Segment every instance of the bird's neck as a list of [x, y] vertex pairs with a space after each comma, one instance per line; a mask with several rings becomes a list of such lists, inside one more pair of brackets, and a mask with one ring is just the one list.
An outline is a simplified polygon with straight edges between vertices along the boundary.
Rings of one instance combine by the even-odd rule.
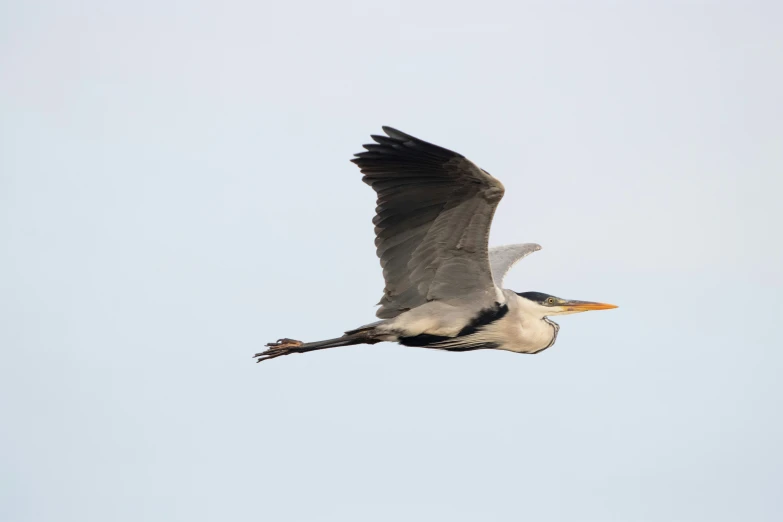
[[547, 317], [543, 317], [543, 321], [548, 324], [553, 331], [552, 336], [551, 342], [544, 348], [542, 350], [550, 347], [555, 344], [560, 327], [559, 324], [551, 320]]
[[512, 351], [528, 353], [536, 353], [550, 347], [554, 344], [560, 326], [541, 313], [540, 307], [516, 294], [509, 299], [512, 309], [512, 316], [516, 322], [516, 328], [518, 328], [519, 336], [513, 344]]

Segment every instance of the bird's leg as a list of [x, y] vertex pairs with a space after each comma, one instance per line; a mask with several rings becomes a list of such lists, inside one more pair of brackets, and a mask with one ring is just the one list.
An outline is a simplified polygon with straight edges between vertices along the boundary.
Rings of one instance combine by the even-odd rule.
[[305, 343], [300, 341], [286, 338], [280, 339], [276, 342], [267, 344], [268, 349], [263, 352], [255, 354], [258, 363], [259, 362], [294, 353], [305, 353], [313, 351], [359, 344], [374, 344], [383, 340], [367, 329], [363, 329], [358, 331], [353, 331], [337, 338]]
[[281, 338], [277, 342], [265, 344], [269, 348], [263, 352], [255, 354], [254, 357], [258, 358], [256, 362], [260, 362], [278, 357], [280, 356], [287, 355], [298, 352], [297, 348], [303, 347], [304, 342], [287, 338]]

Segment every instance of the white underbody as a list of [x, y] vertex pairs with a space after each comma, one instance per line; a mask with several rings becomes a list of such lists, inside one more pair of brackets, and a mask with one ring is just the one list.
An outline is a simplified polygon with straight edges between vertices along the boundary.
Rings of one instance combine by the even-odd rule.
[[[455, 342], [493, 343], [500, 349], [520, 353], [536, 353], [552, 345], [557, 333], [557, 325], [545, 318], [546, 309], [535, 303], [519, 296], [511, 290], [502, 290], [502, 304], [506, 304], [509, 310], [503, 317], [485, 326], [478, 328], [477, 332], [468, 336], [456, 337], [459, 333], [476, 315], [476, 310], [468, 310], [442, 302], [433, 301], [401, 314], [395, 318], [383, 322], [376, 327], [376, 332], [383, 333], [388, 332], [388, 341], [396, 341], [401, 337], [413, 337], [424, 334], [436, 336], [453, 337]], [[443, 347], [448, 348], [448, 341]]]

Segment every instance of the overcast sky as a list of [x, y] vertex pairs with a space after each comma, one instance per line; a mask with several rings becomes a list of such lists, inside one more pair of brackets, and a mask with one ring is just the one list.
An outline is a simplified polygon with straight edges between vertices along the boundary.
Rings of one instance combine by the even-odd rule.
[[[0, 1], [0, 515], [3, 522], [274, 521], [778, 521], [783, 517], [782, 325], [783, 11], [780, 2], [445, 2], [34, 1]], [[250, 356], [278, 337], [319, 340], [371, 321], [384, 284], [373, 244], [374, 194], [348, 159], [385, 124], [463, 153], [504, 182], [507, 192], [496, 214], [491, 243], [536, 242], [544, 246], [508, 275], [507, 288], [619, 304], [619, 310], [563, 317], [557, 345], [537, 356], [491, 351], [453, 354], [386, 344], [341, 348], [254, 364]]]

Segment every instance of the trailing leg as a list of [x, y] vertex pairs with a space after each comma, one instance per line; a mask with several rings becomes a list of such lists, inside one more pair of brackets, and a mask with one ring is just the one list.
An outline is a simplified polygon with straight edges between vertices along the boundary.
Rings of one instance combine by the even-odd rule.
[[268, 348], [266, 351], [255, 354], [258, 363], [281, 356], [297, 353], [304, 353], [317, 350], [345, 346], [360, 344], [374, 344], [382, 340], [374, 337], [371, 330], [361, 331], [348, 333], [339, 338], [307, 343], [300, 341], [286, 338], [280, 339], [277, 342], [265, 344]]

